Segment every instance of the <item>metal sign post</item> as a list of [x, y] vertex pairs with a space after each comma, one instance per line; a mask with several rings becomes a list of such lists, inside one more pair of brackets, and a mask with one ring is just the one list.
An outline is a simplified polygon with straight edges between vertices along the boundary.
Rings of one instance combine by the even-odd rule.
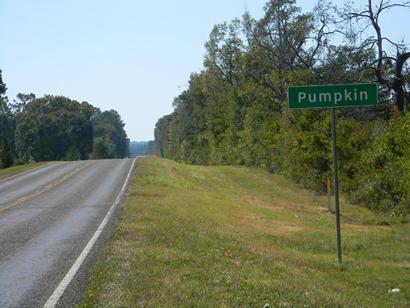
[[337, 156], [337, 152], [336, 143], [337, 139], [336, 128], [336, 123], [335, 108], [331, 108], [331, 115], [332, 137], [332, 141], [333, 163], [333, 182], [334, 188], [335, 206], [336, 226], [337, 256], [338, 260], [339, 268], [342, 269], [342, 263], [341, 242], [340, 219], [339, 198], [339, 183], [338, 179]]
[[338, 264], [340, 269], [342, 269], [341, 234], [340, 221], [339, 192], [338, 170], [337, 163], [337, 155], [336, 140], [337, 142], [335, 108], [342, 107], [349, 107], [372, 106], [377, 105], [378, 101], [378, 85], [374, 83], [364, 83], [360, 84], [328, 85], [305, 86], [289, 87], [288, 94], [289, 109], [327, 108], [331, 108], [331, 114], [332, 149], [333, 155], [333, 182], [335, 198], [336, 234], [336, 243]]

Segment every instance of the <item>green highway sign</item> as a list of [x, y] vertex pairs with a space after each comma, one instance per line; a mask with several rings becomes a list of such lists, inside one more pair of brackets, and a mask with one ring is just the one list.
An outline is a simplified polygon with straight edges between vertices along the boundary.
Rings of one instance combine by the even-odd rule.
[[308, 108], [324, 108], [347, 107], [370, 106], [376, 105], [378, 102], [378, 85], [375, 83], [363, 83], [359, 84], [322, 85], [306, 86], [299, 86], [289, 87], [288, 96], [289, 108], [293, 109]]
[[336, 245], [338, 262], [341, 269], [343, 268], [342, 260], [341, 241], [340, 215], [339, 202], [339, 186], [337, 161], [336, 132], [336, 122], [335, 107], [348, 107], [371, 106], [378, 104], [378, 85], [375, 83], [363, 83], [361, 84], [322, 85], [308, 86], [301, 86], [289, 87], [288, 96], [289, 108], [293, 109], [316, 108], [331, 108], [331, 121], [332, 141], [333, 163], [333, 176], [335, 205], [336, 227]]

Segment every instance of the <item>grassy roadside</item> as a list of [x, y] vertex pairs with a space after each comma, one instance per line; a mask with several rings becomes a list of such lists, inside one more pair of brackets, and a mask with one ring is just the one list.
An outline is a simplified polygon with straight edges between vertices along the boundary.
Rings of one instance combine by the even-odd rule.
[[35, 163], [31, 163], [22, 165], [14, 166], [4, 169], [0, 169], [0, 180], [17, 174], [23, 172], [36, 168], [37, 168], [48, 163], [49, 162], [37, 162]]
[[[403, 307], [410, 305], [410, 224], [384, 225], [389, 219], [342, 202], [343, 213], [355, 221], [343, 219], [342, 233], [345, 269], [342, 273], [336, 268], [334, 217], [326, 211], [326, 199], [304, 190], [280, 176], [268, 174], [263, 170], [240, 167], [212, 167], [190, 166], [156, 158], [141, 158], [138, 163], [124, 211], [113, 236], [95, 265], [81, 307], [192, 306], [212, 307], [223, 306], [241, 306], [262, 307], [266, 302], [273, 306], [351, 306], [374, 307], [390, 306]], [[400, 293], [388, 293], [392, 288], [400, 288]]]

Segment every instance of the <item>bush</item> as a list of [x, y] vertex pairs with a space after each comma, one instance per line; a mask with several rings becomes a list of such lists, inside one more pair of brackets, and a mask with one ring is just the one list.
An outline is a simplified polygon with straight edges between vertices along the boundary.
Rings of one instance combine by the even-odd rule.
[[382, 133], [377, 136], [373, 144], [363, 154], [360, 160], [358, 176], [355, 181], [357, 189], [352, 194], [353, 199], [358, 202], [365, 204], [369, 208], [387, 212], [394, 216], [405, 215], [410, 211], [410, 134], [408, 133], [410, 128], [410, 115], [395, 115], [390, 121], [384, 124]]
[[114, 158], [115, 156], [115, 145], [107, 138], [96, 138], [94, 141], [94, 145], [93, 158], [96, 159], [103, 159]]

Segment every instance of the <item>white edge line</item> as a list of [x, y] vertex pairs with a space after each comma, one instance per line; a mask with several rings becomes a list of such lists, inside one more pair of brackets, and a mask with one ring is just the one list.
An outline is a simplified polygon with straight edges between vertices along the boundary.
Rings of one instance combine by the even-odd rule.
[[98, 239], [104, 228], [110, 219], [116, 207], [118, 206], [130, 180], [131, 174], [134, 168], [135, 163], [136, 159], [134, 159], [125, 181], [120, 191], [105, 217], [75, 262], [57, 287], [44, 305], [44, 308], [50, 308], [55, 307], [61, 297], [68, 286], [71, 282], [86, 258], [92, 249]]

